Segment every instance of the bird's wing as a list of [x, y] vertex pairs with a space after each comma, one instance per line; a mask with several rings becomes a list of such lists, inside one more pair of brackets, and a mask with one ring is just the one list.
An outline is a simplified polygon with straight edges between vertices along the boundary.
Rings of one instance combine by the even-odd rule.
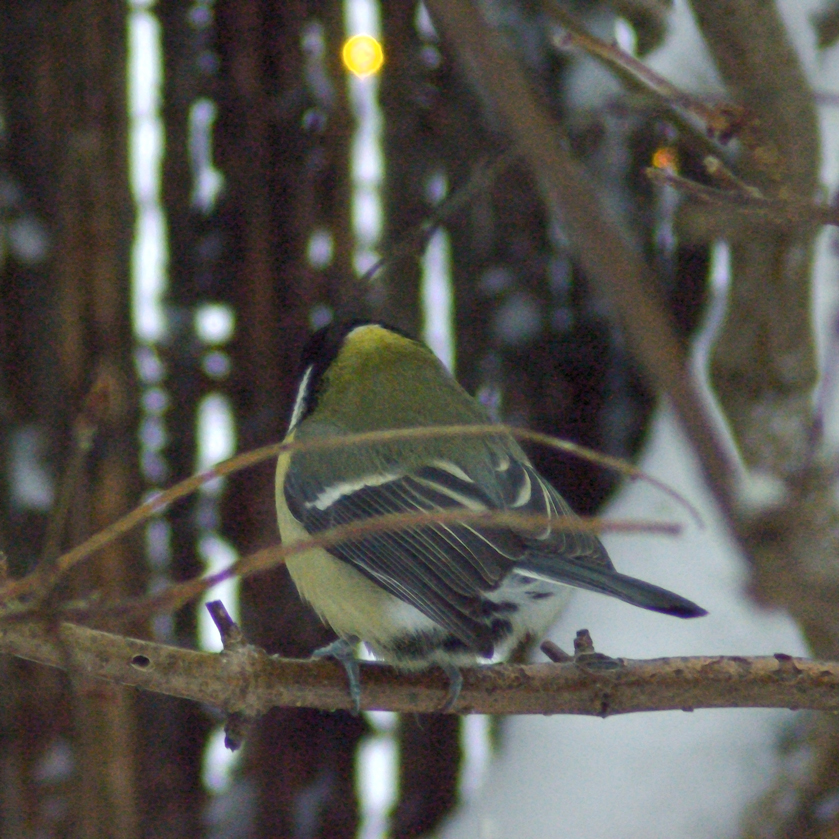
[[592, 533], [568, 532], [567, 526], [573, 519], [573, 513], [557, 491], [528, 464], [519, 460], [511, 460], [508, 468], [510, 480], [499, 483], [509, 492], [519, 493], [505, 496], [505, 505], [525, 513], [547, 515], [551, 521], [540, 533], [524, 534], [526, 547], [515, 563], [516, 571], [521, 575], [550, 582], [575, 586], [615, 597], [636, 606], [669, 615], [685, 618], [697, 617], [706, 614], [705, 610], [686, 598], [642, 580], [617, 573], [603, 545]]
[[[497, 587], [526, 549], [522, 536], [510, 529], [462, 523], [437, 523], [365, 535], [328, 548], [331, 554], [349, 563], [393, 595], [415, 607], [474, 649], [491, 653], [491, 625], [495, 604], [481, 596]], [[284, 492], [290, 511], [309, 533], [314, 534], [336, 526], [354, 523], [382, 515], [463, 508], [477, 511], [504, 508], [458, 466], [446, 460], [436, 460], [409, 472], [398, 471], [327, 485], [296, 471], [293, 459], [286, 477]], [[503, 486], [496, 497], [518, 497], [513, 487], [508, 487], [509, 469], [497, 471]]]
[[518, 569], [527, 554], [536, 553], [554, 555], [559, 559], [592, 564], [612, 571], [613, 566], [603, 545], [595, 535], [585, 532], [575, 531], [569, 526], [577, 517], [557, 490], [528, 462], [515, 457], [503, 456], [495, 463], [496, 485], [502, 494], [502, 508], [528, 516], [544, 517], [547, 521], [541, 529], [512, 528], [524, 539], [525, 551], [519, 558]]

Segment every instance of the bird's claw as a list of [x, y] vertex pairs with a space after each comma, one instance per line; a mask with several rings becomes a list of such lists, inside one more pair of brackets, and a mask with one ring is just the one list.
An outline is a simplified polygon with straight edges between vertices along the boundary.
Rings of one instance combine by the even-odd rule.
[[352, 714], [357, 717], [360, 713], [361, 699], [361, 687], [359, 663], [355, 656], [355, 645], [358, 641], [352, 642], [342, 637], [316, 650], [312, 653], [312, 658], [332, 658], [339, 662], [344, 668], [348, 679], [349, 694], [353, 704]]
[[449, 678], [449, 687], [446, 700], [441, 708], [441, 713], [446, 713], [452, 710], [458, 699], [462, 690], [463, 684], [463, 678], [461, 672], [457, 667], [450, 665], [445, 665], [441, 667]]

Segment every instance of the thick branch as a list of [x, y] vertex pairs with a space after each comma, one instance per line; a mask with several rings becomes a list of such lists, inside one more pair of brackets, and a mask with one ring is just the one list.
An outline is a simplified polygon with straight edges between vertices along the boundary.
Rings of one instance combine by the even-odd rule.
[[[758, 218], [731, 243], [731, 286], [726, 314], [711, 357], [711, 381], [744, 459], [750, 466], [783, 479], [794, 478], [809, 464], [812, 420], [812, 391], [817, 375], [812, 319], [811, 280], [813, 241], [817, 229], [808, 215], [781, 229]], [[776, 4], [753, 0], [691, 0], [691, 7], [709, 49], [732, 96], [751, 114], [760, 141], [741, 158], [741, 175], [770, 198], [801, 205], [810, 202], [817, 188], [819, 167], [819, 131], [814, 97]]]
[[488, 26], [477, 5], [464, 0], [428, 0], [427, 6], [439, 30], [458, 55], [461, 64], [493, 109], [499, 114], [511, 138], [539, 182], [548, 203], [561, 218], [580, 261], [594, 286], [615, 305], [632, 351], [653, 386], [670, 397], [701, 461], [705, 476], [724, 509], [730, 509], [730, 463], [685, 365], [685, 356], [666, 313], [648, 290], [656, 287], [656, 280], [636, 252], [626, 244], [616, 225], [607, 218], [581, 168], [571, 158], [561, 138], [561, 129], [534, 97], [521, 66], [508, 49], [500, 34]]
[[[774, 657], [693, 657], [619, 662], [619, 666], [602, 671], [573, 664], [500, 665], [465, 670], [463, 691], [455, 709], [459, 713], [514, 714], [545, 714], [562, 713], [603, 716], [642, 711], [734, 707], [770, 707], [824, 710], [839, 710], [839, 662], [810, 661], [778, 654]], [[334, 662], [287, 660], [271, 657], [249, 644], [233, 652], [205, 653], [130, 638], [66, 623], [52, 629], [39, 624], [0, 624], [0, 651], [95, 678], [203, 702], [253, 718], [274, 706], [303, 706], [324, 709], [350, 708], [344, 668]], [[440, 710], [448, 692], [448, 679], [436, 669], [422, 674], [396, 674], [389, 666], [362, 665], [362, 708], [422, 713]]]

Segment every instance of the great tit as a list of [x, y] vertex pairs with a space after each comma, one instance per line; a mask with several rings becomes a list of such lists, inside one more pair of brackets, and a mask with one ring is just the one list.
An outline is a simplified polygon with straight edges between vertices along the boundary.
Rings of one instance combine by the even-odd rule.
[[[359, 536], [338, 544], [289, 555], [285, 562], [300, 594], [340, 638], [314, 655], [338, 657], [347, 670], [356, 711], [360, 702], [360, 682], [354, 652], [360, 640], [377, 658], [405, 671], [439, 665], [451, 679], [447, 709], [453, 705], [462, 684], [459, 668], [506, 658], [525, 637], [541, 638], [565, 604], [571, 586], [607, 594], [643, 608], [683, 618], [707, 614], [701, 607], [674, 593], [617, 572], [596, 535], [562, 529], [574, 513], [556, 489], [538, 473], [519, 444], [505, 431], [496, 435], [435, 437], [283, 452], [276, 467], [276, 500], [282, 543], [290, 545], [331, 528], [386, 514], [442, 510], [511, 511], [557, 519], [557, 527], [541, 531], [487, 523], [437, 523]], [[378, 430], [490, 423], [488, 413], [458, 384], [428, 347], [385, 324], [357, 320], [327, 326], [312, 335], [302, 354], [299, 385], [285, 442], [315, 440]]]

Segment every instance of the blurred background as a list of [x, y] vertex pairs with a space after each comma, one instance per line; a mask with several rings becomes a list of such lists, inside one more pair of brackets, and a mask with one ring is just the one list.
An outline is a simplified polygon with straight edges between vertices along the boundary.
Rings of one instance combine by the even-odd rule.
[[[785, 598], [795, 587], [751, 553], [733, 512], [717, 510], [675, 420], [633, 358], [616, 304], [585, 276], [560, 212], [546, 204], [537, 179], [520, 160], [490, 95], [461, 70], [456, 49], [421, 2], [248, 0], [34, 0], [0, 3], [0, 490], [0, 546], [15, 577], [83, 540], [162, 488], [242, 451], [281, 440], [293, 397], [297, 357], [308, 333], [335, 318], [359, 315], [385, 320], [422, 337], [498, 418], [643, 463], [702, 508], [709, 530], [667, 542], [613, 537], [608, 546], [620, 569], [677, 589], [712, 611], [707, 630], [679, 628], [595, 597], [577, 598], [556, 637], [566, 649], [575, 630], [589, 625], [599, 650], [615, 655], [806, 653], [835, 657], [838, 637], [823, 605], [805, 620]], [[12, 837], [203, 837], [636, 836], [834, 836], [839, 828], [839, 740], [832, 721], [785, 714], [646, 715], [618, 721], [489, 719], [275, 709], [255, 725], [240, 753], [224, 750], [221, 714], [191, 702], [101, 683], [2, 656], [0, 667], [0, 834]], [[610, 221], [655, 274], [652, 289], [710, 402], [719, 397], [720, 433], [745, 464], [785, 482], [813, 467], [815, 444], [790, 467], [754, 439], [790, 415], [752, 412], [752, 436], [744, 429], [742, 400], [761, 389], [712, 356], [715, 334], [729, 315], [772, 306], [772, 317], [791, 322], [815, 300], [815, 331], [805, 322], [794, 336], [806, 374], [793, 371], [792, 349], [763, 327], [733, 340], [795, 394], [819, 440], [830, 439], [834, 353], [836, 238], [805, 223], [790, 238], [769, 221], [694, 202], [643, 174], [654, 165], [706, 184], [705, 147], [665, 105], [562, 41], [553, 9], [574, 13], [585, 28], [713, 104], [749, 101], [789, 162], [791, 191], [745, 164], [740, 174], [775, 193], [830, 200], [839, 179], [839, 2], [744, 2], [740, 18], [716, 0], [696, 19], [682, 0], [497, 1], [480, 5], [554, 121]], [[65, 577], [56, 598], [115, 598], [153, 593], [278, 542], [271, 463], [211, 483]], [[253, 642], [286, 656], [305, 657], [332, 637], [296, 596], [282, 568], [213, 589]], [[591, 464], [534, 448], [533, 458], [581, 514], [596, 514], [615, 493], [617, 477]], [[201, 603], [142, 620], [100, 619], [98, 627], [192, 648], [221, 648]], [[385, 49], [382, 70], [361, 79], [342, 63], [341, 46], [356, 33], [376, 37]], [[686, 520], [685, 512], [634, 486], [635, 498], [611, 500], [613, 515]], [[786, 141], [772, 133], [773, 108], [788, 95], [805, 103]], [[833, 465], [822, 470], [817, 520], [834, 531]], [[773, 259], [740, 287], [744, 241]], [[765, 60], [732, 71], [719, 56], [738, 55], [738, 35]], [[827, 550], [817, 583], [826, 598], [838, 590], [835, 554]], [[736, 170], [745, 153], [736, 139], [713, 149]], [[745, 14], [766, 37], [765, 47], [741, 27]], [[768, 65], [778, 84], [759, 110]], [[811, 524], [795, 513], [803, 541]]]

